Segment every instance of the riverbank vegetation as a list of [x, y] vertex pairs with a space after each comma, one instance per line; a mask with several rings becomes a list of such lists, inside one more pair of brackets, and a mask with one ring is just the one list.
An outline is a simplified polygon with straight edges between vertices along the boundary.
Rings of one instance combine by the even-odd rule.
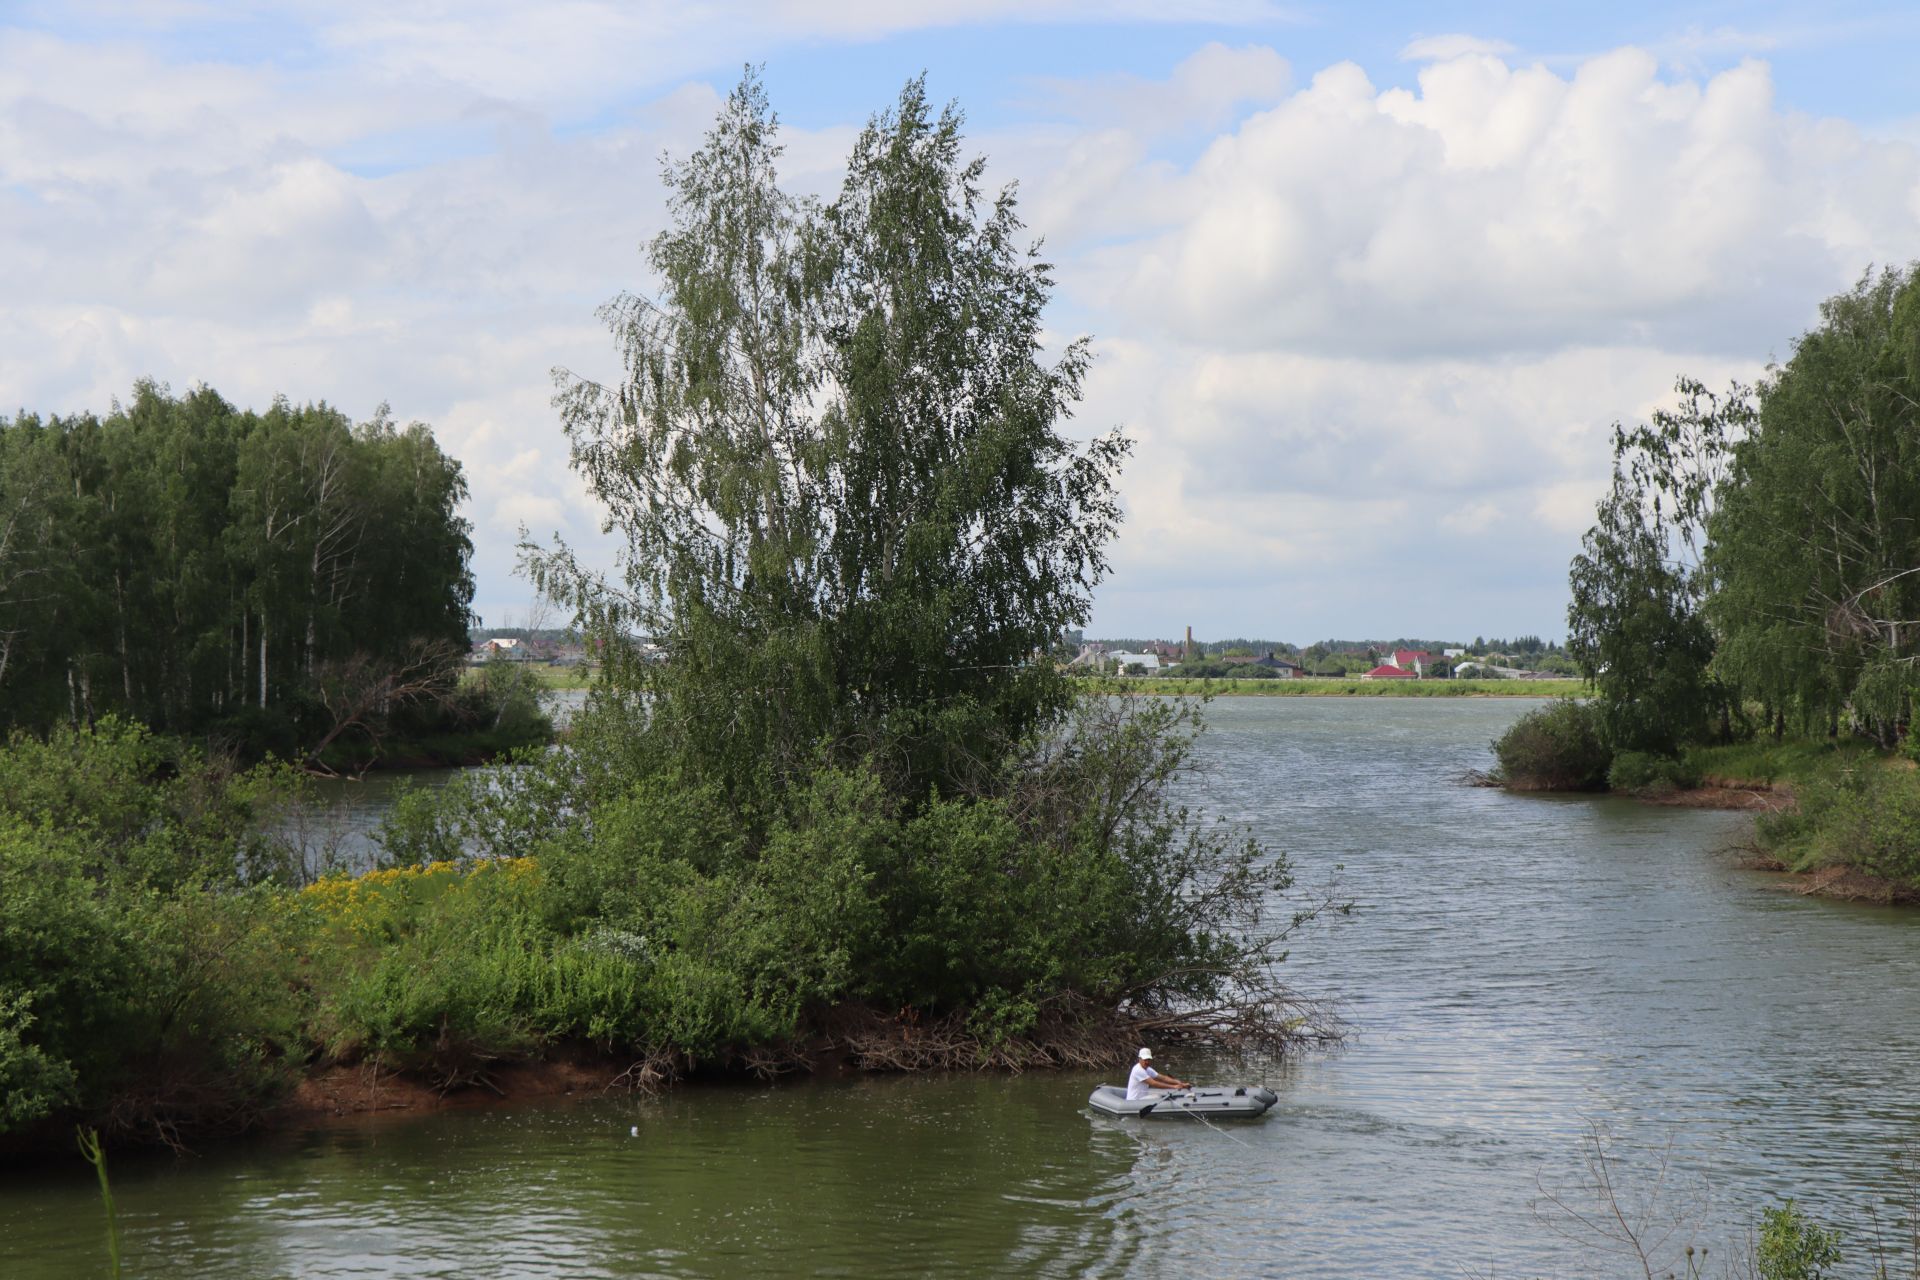
[[[1569, 646], [1595, 690], [1585, 716], [1609, 753], [1623, 790], [1673, 788], [1722, 774], [1735, 759], [1758, 760], [1792, 790], [1797, 810], [1760, 823], [1761, 844], [1790, 866], [1861, 866], [1909, 886], [1920, 885], [1920, 826], [1904, 826], [1892, 816], [1920, 809], [1920, 776], [1911, 769], [1913, 708], [1920, 683], [1920, 576], [1920, 458], [1920, 269], [1881, 271], [1822, 304], [1820, 321], [1758, 385], [1715, 393], [1683, 379], [1679, 407], [1633, 429], [1616, 429], [1613, 481], [1570, 572]], [[1534, 754], [1503, 775], [1511, 785], [1534, 785], [1551, 772], [1591, 774]], [[1513, 732], [1538, 738], [1539, 720], [1527, 718]]]
[[[240, 410], [204, 385], [180, 396], [145, 381], [108, 414], [0, 419], [0, 732], [35, 732], [116, 716], [252, 759], [272, 754], [326, 768], [364, 762], [389, 739], [444, 743], [474, 731], [499, 710], [460, 683], [471, 594], [469, 524], [456, 513], [467, 492], [461, 470], [421, 424], [399, 425], [383, 409], [359, 425], [325, 404], [274, 403], [265, 413]], [[477, 743], [455, 743], [456, 755], [472, 755]], [[497, 724], [478, 737], [498, 739]]]
[[[824, 206], [791, 197], [776, 184], [777, 131], [757, 83], [735, 92], [703, 149], [667, 171], [675, 222], [649, 248], [662, 296], [618, 299], [604, 311], [629, 375], [618, 387], [565, 377], [559, 398], [574, 460], [626, 544], [622, 577], [604, 580], [561, 545], [526, 548], [534, 583], [597, 637], [604, 672], [572, 736], [570, 800], [546, 856], [584, 894], [569, 929], [613, 928], [651, 938], [680, 915], [614, 891], [636, 860], [701, 904], [764, 892], [748, 922], [699, 917], [685, 924], [753, 943], [727, 1004], [774, 1009], [781, 1036], [805, 1025], [804, 1011], [858, 1006], [968, 1030], [965, 1052], [1119, 1041], [1140, 1029], [1279, 1045], [1301, 1027], [1269, 964], [1295, 918], [1268, 921], [1290, 879], [1286, 861], [1231, 830], [1197, 822], [1169, 798], [1197, 724], [1192, 707], [1142, 706], [1078, 684], [1039, 656], [1085, 620], [1120, 513], [1113, 484], [1128, 447], [1116, 432], [1076, 446], [1061, 434], [1091, 359], [1084, 341], [1043, 360], [1041, 320], [1052, 283], [1048, 267], [1024, 241], [1011, 188], [983, 196], [984, 161], [963, 156], [958, 111], [932, 111], [917, 81], [857, 138], [840, 194]], [[648, 664], [622, 642], [631, 633], [651, 636], [674, 660]], [[651, 835], [670, 813], [702, 815], [676, 842]]]
[[[1330, 902], [1293, 903], [1288, 861], [1233, 827], [1199, 820], [1177, 801], [1200, 707], [1083, 687], [1035, 656], [1085, 617], [1119, 513], [1113, 483], [1127, 446], [1116, 434], [1077, 447], [1060, 434], [1090, 357], [1078, 342], [1042, 358], [1048, 268], [1023, 241], [1011, 190], [983, 197], [983, 162], [962, 157], [958, 112], [931, 110], [917, 81], [858, 137], [841, 193], [828, 205], [792, 197], [776, 183], [777, 128], [753, 78], [733, 92], [703, 147], [665, 172], [674, 221], [649, 247], [663, 292], [606, 308], [628, 379], [615, 387], [565, 377], [559, 399], [574, 459], [623, 541], [620, 578], [600, 578], [563, 545], [527, 546], [526, 568], [544, 593], [569, 604], [605, 662], [565, 745], [445, 789], [404, 794], [380, 834], [382, 867], [320, 877], [256, 834], [269, 776], [233, 773], [106, 723], [13, 742], [0, 766], [0, 1127], [31, 1135], [79, 1117], [111, 1134], [162, 1137], [255, 1120], [302, 1075], [339, 1062], [406, 1072], [440, 1090], [487, 1084], [502, 1065], [584, 1046], [644, 1082], [703, 1067], [777, 1072], [831, 1062], [878, 1068], [1121, 1063], [1142, 1036], [1276, 1050], [1332, 1031], [1328, 1019], [1277, 981], [1288, 937]], [[674, 661], [645, 662], [633, 634], [663, 642]]]

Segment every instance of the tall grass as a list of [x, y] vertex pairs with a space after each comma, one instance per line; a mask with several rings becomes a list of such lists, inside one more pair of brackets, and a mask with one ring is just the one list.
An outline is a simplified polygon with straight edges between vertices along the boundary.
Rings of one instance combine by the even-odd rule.
[[97, 1173], [106, 1218], [109, 1261], [109, 1275], [116, 1280], [122, 1275], [122, 1265], [117, 1212], [106, 1165], [105, 1155], [97, 1131], [89, 1128], [81, 1128], [76, 1131], [80, 1151]]
[[1690, 769], [1712, 784], [1740, 786], [1760, 786], [1811, 781], [1833, 769], [1871, 760], [1880, 753], [1865, 739], [1794, 738], [1778, 741], [1762, 738], [1730, 744], [1690, 747], [1684, 756]]

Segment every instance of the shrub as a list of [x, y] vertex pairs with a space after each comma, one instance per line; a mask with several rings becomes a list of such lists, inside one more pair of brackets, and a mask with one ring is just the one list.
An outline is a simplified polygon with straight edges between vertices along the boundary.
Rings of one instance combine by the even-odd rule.
[[[468, 675], [450, 700], [451, 718], [464, 728], [485, 730], [521, 742], [550, 741], [554, 725], [541, 704], [545, 688], [532, 664], [496, 656]], [[423, 711], [410, 720], [403, 718], [395, 722], [402, 731], [422, 732], [432, 730], [436, 719], [449, 718], [443, 713], [429, 714]]]
[[371, 838], [379, 850], [377, 861], [381, 867], [416, 867], [459, 860], [465, 850], [463, 831], [465, 827], [464, 796], [448, 797], [440, 794], [446, 788], [423, 788], [408, 777], [395, 786], [386, 812]]
[[17, 732], [0, 751], [0, 815], [13, 814], [29, 825], [63, 833], [68, 849], [83, 856], [94, 875], [139, 883], [163, 892], [193, 883], [224, 883], [281, 876], [286, 853], [261, 833], [260, 815], [283, 801], [291, 783], [286, 770], [270, 764], [240, 773], [180, 742], [155, 735], [140, 725], [107, 717], [88, 727], [54, 729], [45, 740]]
[[1763, 1210], [1761, 1232], [1754, 1259], [1760, 1280], [1825, 1280], [1841, 1262], [1839, 1233], [1802, 1214], [1791, 1199], [1782, 1206]]
[[1613, 756], [1602, 734], [1599, 712], [1592, 704], [1569, 699], [1561, 699], [1521, 716], [1493, 745], [1497, 763], [1496, 778], [1502, 785], [1515, 790], [1575, 791], [1604, 790]]
[[1608, 786], [1611, 790], [1641, 796], [1662, 795], [1695, 787], [1699, 782], [1699, 774], [1684, 760], [1646, 752], [1623, 751], [1615, 755], [1607, 775]]
[[1889, 769], [1871, 761], [1832, 770], [1797, 787], [1795, 808], [1759, 818], [1757, 830], [1762, 846], [1797, 870], [1826, 865], [1847, 865], [1876, 876], [1911, 882], [1920, 880], [1920, 776], [1907, 769]]
[[0, 988], [0, 1134], [23, 1128], [47, 1117], [76, 1100], [78, 1079], [71, 1063], [54, 1056], [28, 1038], [34, 1021], [31, 1011], [33, 996], [21, 990], [10, 994]]
[[0, 1114], [0, 1130], [74, 1110], [115, 1130], [166, 1134], [177, 1124], [245, 1125], [289, 1080], [299, 1057], [300, 1000], [293, 979], [293, 955], [275, 891], [189, 888], [162, 895], [135, 881], [97, 878], [95, 858], [80, 839], [18, 824], [0, 825], [0, 1071], [10, 1100], [16, 1087], [27, 1091]]

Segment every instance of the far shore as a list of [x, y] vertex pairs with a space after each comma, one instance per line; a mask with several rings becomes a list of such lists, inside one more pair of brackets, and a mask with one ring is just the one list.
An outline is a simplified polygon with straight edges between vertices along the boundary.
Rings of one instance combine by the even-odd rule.
[[1148, 676], [1115, 678], [1110, 682], [1131, 694], [1167, 696], [1342, 697], [1453, 697], [1532, 698], [1586, 695], [1587, 685], [1578, 679], [1362, 680], [1318, 677], [1250, 679], [1200, 679]]
[[[1588, 686], [1580, 679], [1408, 679], [1364, 680], [1357, 677], [1251, 678], [1190, 678], [1163, 676], [1105, 677], [1130, 692], [1171, 696], [1210, 694], [1219, 696], [1408, 697], [1531, 697], [1586, 696]], [[533, 662], [526, 668], [546, 691], [590, 689], [598, 674], [597, 666], [554, 667]]]

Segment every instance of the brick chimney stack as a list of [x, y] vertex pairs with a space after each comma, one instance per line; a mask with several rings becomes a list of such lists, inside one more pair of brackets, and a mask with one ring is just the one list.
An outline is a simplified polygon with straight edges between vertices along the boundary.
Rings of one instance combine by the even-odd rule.
[[1188, 625], [1186, 629], [1184, 660], [1192, 661], [1195, 656], [1192, 627]]

